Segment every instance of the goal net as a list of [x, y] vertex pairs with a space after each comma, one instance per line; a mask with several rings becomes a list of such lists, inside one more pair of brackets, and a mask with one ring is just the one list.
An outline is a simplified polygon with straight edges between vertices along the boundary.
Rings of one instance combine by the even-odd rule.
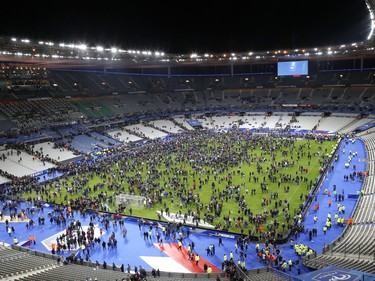
[[146, 197], [142, 196], [126, 194], [120, 194], [115, 196], [116, 198], [116, 203], [118, 206], [135, 209], [139, 210], [144, 208], [145, 207]]

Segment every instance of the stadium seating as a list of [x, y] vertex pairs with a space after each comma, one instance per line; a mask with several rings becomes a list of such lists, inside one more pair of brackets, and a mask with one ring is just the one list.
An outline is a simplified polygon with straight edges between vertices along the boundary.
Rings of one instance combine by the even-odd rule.
[[[58, 262], [59, 256], [31, 251], [25, 248], [13, 245], [12, 248], [0, 246], [0, 279], [23, 281], [34, 281], [41, 280], [50, 281], [80, 280], [84, 281], [89, 280], [125, 280], [131, 276], [134, 272], [129, 273], [121, 272], [119, 268], [113, 269], [103, 269], [103, 265], [89, 262], [66, 263], [63, 259]], [[156, 277], [159, 280], [173, 281], [182, 280], [191, 281], [195, 280], [214, 279], [218, 276], [223, 280], [230, 280], [221, 273], [213, 273], [209, 274], [205, 273], [198, 274], [194, 273], [182, 273], [160, 272], [160, 276]], [[290, 280], [290, 276], [268, 267], [265, 267], [252, 270], [249, 270], [245, 280], [266, 280], [277, 281]], [[146, 271], [147, 276], [151, 277], [151, 271]]]

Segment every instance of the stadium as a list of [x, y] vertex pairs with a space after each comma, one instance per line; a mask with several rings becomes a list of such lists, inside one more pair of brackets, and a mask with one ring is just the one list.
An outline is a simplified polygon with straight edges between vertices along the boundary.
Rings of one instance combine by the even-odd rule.
[[7, 36], [0, 37], [0, 184], [2, 208], [0, 214], [0, 280], [145, 280], [149, 278], [167, 280], [195, 280], [211, 278], [217, 280], [375, 280], [375, 187], [374, 183], [375, 97], [374, 0], [365, 0], [371, 21], [370, 33], [364, 42], [345, 42], [341, 45], [238, 53], [180, 54], [39, 41]]

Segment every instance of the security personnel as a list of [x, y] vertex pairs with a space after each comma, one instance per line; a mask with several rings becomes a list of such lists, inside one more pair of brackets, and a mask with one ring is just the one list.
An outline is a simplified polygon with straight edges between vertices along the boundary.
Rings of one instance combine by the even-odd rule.
[[212, 269], [211, 266], [208, 266], [207, 271], [207, 273], [212, 273]]
[[17, 237], [14, 237], [13, 242], [14, 245], [17, 245], [19, 241], [18, 241]]
[[339, 213], [335, 213], [335, 219], [337, 223], [338, 221], [339, 215], [337, 214]]
[[281, 266], [283, 272], [285, 272], [287, 265], [287, 263], [284, 259]]
[[197, 255], [196, 253], [195, 258], [196, 265], [198, 265], [200, 258], [198, 254]]
[[318, 220], [318, 216], [316, 215], [314, 215], [314, 222], [315, 224]]
[[326, 224], [328, 231], [330, 229], [332, 224], [330, 220], [327, 220]]
[[307, 255], [309, 255], [313, 254], [313, 251], [310, 247], [307, 253]]
[[227, 256], [228, 255], [224, 254], [223, 260], [226, 264], [227, 260]]
[[288, 260], [289, 271], [291, 271], [293, 263], [291, 259]]

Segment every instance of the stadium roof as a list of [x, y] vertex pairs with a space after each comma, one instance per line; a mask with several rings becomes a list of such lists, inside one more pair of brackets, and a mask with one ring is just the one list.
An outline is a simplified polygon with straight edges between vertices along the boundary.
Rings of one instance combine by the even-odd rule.
[[271, 63], [279, 61], [294, 60], [342, 60], [375, 57], [375, 50], [373, 41], [369, 41], [349, 44], [345, 45], [305, 49], [281, 50], [273, 50], [256, 52], [242, 53], [204, 54], [169, 54], [140, 50], [125, 50], [109, 48], [99, 48], [94, 46], [90, 46], [67, 44], [59, 44], [52, 42], [34, 42], [24, 39], [5, 37], [0, 37], [0, 62], [7, 64], [24, 64], [37, 65], [38, 67], [53, 68], [98, 67], [112, 69], [128, 67], [137, 68], [167, 67], [182, 66], [200, 66], [239, 64], [252, 64]]
[[160, 51], [148, 50], [122, 49], [111, 46], [103, 46], [45, 41], [33, 41], [27, 38], [0, 36], [0, 62], [7, 65], [18, 64], [26, 64], [33, 66], [48, 68], [105, 68], [109, 69], [128, 68], [150, 68], [190, 66], [212, 66], [274, 63], [279, 61], [294, 60], [326, 60], [341, 60], [356, 59], [375, 58], [375, 0], [365, 0], [371, 23], [366, 41], [348, 43], [332, 46], [319, 46], [312, 48], [303, 48], [253, 51], [234, 53], [165, 53]]

